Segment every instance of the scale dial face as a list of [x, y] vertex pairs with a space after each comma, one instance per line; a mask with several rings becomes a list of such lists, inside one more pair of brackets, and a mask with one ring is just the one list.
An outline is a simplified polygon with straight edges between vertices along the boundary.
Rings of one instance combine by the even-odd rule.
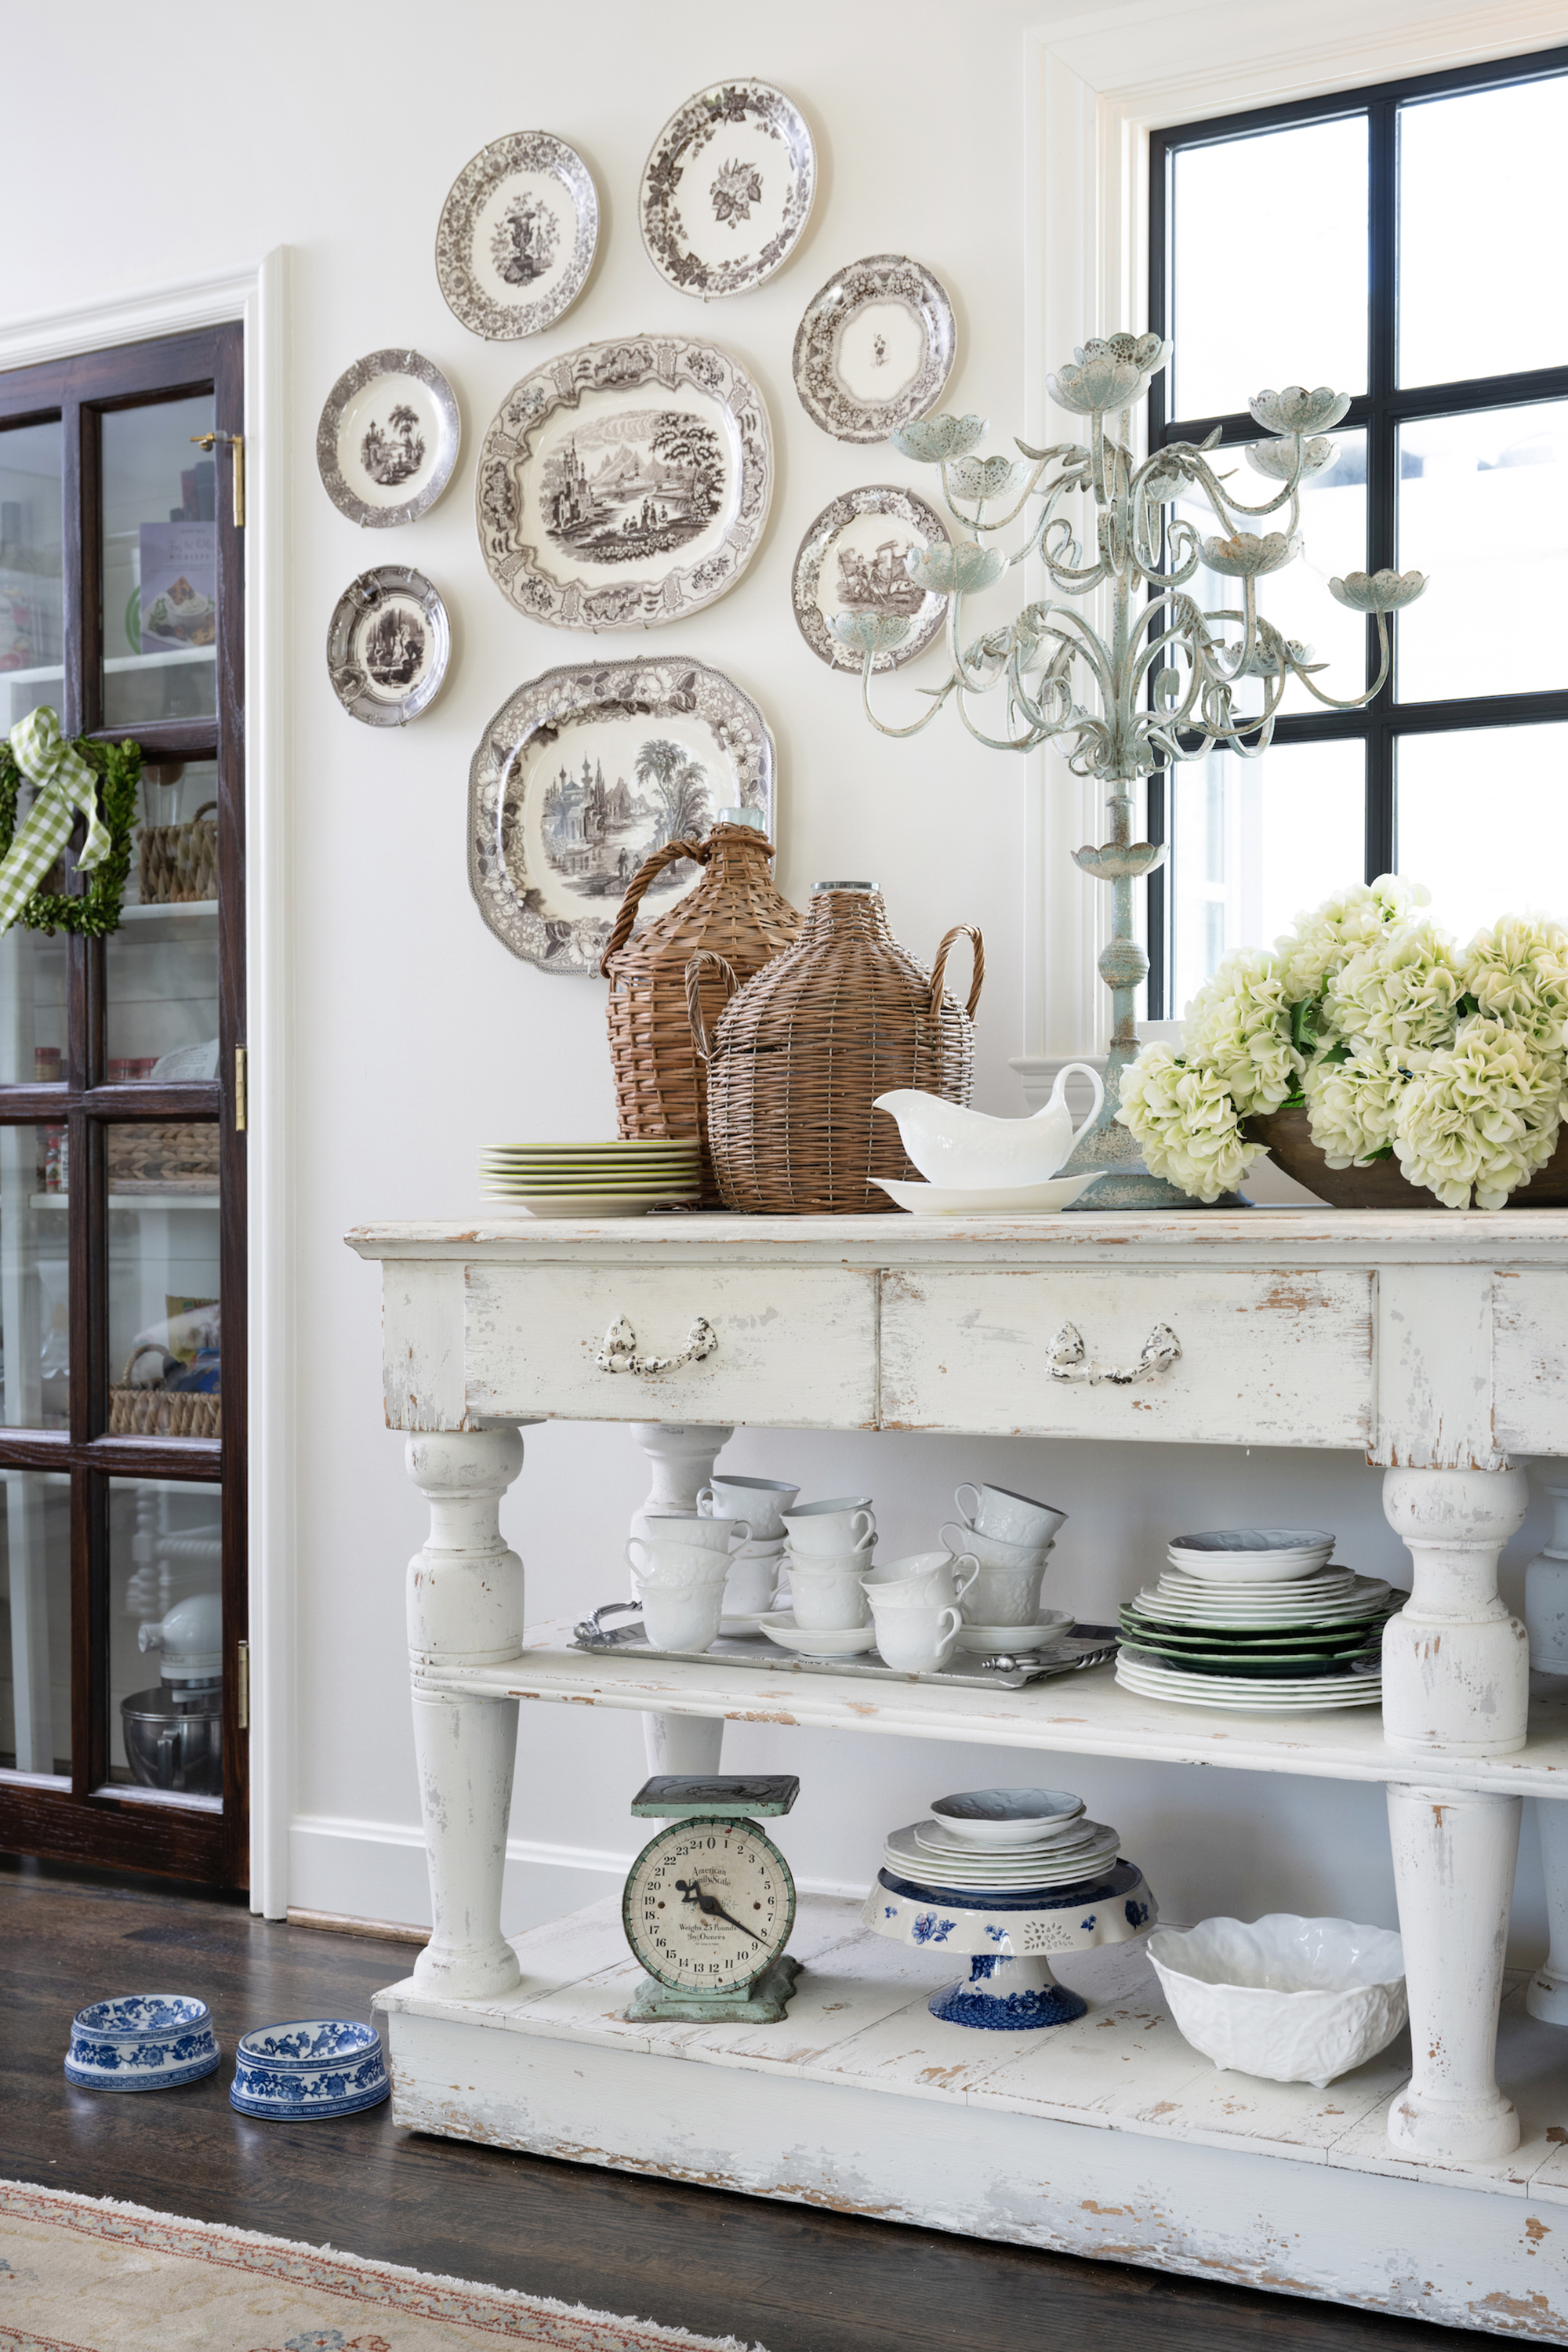
[[651, 1839], [631, 1867], [623, 1899], [623, 1919], [631, 1950], [650, 1976], [673, 1991], [729, 1993], [742, 1990], [783, 1952], [794, 1923], [796, 1891], [784, 1857], [752, 1820], [695, 1815], [671, 1823]]

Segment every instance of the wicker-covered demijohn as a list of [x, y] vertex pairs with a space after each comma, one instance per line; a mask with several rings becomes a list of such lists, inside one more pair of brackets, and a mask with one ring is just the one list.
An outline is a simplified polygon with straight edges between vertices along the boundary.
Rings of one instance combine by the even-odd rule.
[[160, 825], [142, 825], [139, 836], [139, 875], [140, 897], [142, 904], [174, 904], [215, 899], [217, 896], [216, 802], [207, 802], [189, 822]]
[[[694, 961], [689, 980], [693, 1033], [707, 1061], [709, 1143], [724, 1205], [752, 1213], [855, 1214], [894, 1208], [875, 1180], [919, 1181], [892, 1118], [873, 1108], [879, 1093], [916, 1087], [963, 1105], [969, 1098], [973, 1060], [973, 1016], [984, 979], [983, 940], [973, 926], [957, 926], [942, 939], [930, 975], [892, 939], [879, 890], [868, 882], [818, 885], [798, 940], [743, 986], [712, 957]], [[973, 945], [973, 975], [966, 1008], [943, 992], [948, 952], [963, 936]], [[705, 1000], [713, 982], [733, 992], [714, 1029]]]
[[[797, 937], [802, 918], [773, 885], [773, 845], [760, 829], [721, 820], [700, 842], [675, 840], [649, 856], [630, 881], [599, 968], [611, 983], [607, 1012], [609, 1043], [616, 1091], [619, 1136], [625, 1139], [701, 1138], [703, 1204], [714, 1208], [721, 1202], [708, 1149], [705, 1075], [694, 1045], [687, 1000], [686, 967], [702, 950], [710, 950], [743, 982]], [[632, 929], [644, 894], [658, 874], [682, 857], [706, 868], [698, 884], [635, 936]], [[716, 1020], [725, 997], [717, 973], [704, 987], [705, 1009]]]

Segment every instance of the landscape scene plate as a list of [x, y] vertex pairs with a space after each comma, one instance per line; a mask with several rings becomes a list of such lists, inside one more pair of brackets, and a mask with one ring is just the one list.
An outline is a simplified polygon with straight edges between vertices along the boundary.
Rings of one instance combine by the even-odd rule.
[[792, 362], [796, 390], [809, 415], [826, 431], [842, 441], [883, 441], [896, 429], [926, 414], [939, 401], [952, 366], [956, 341], [953, 317], [947, 293], [931, 272], [904, 256], [882, 255], [858, 260], [836, 274], [813, 299], [797, 331]]
[[436, 264], [441, 293], [460, 323], [489, 341], [512, 341], [540, 331], [563, 315], [581, 292], [594, 257], [598, 230], [598, 202], [593, 179], [581, 156], [564, 142], [545, 131], [522, 131], [496, 140], [470, 161], [449, 191], [437, 228]]
[[[723, 675], [687, 658], [563, 665], [513, 693], [488, 726], [470, 767], [468, 878], [485, 922], [514, 954], [554, 971], [595, 972], [627, 882], [648, 855], [672, 839], [700, 837], [724, 805], [756, 809], [774, 839], [774, 751], [759, 709]], [[683, 858], [662, 869], [642, 899], [642, 919], [660, 914], [696, 883], [701, 869]]]
[[656, 269], [677, 289], [704, 299], [743, 293], [764, 282], [785, 262], [805, 229], [816, 191], [816, 155], [809, 128], [785, 94], [763, 82], [745, 79], [721, 83], [700, 92], [677, 111], [661, 131], [646, 163], [639, 193], [639, 214], [644, 245]]
[[461, 427], [456, 396], [444, 373], [417, 352], [384, 350], [360, 358], [337, 379], [323, 407], [317, 429], [316, 457], [322, 486], [340, 510], [363, 528], [401, 526], [427, 511], [449, 482], [458, 452]]
[[859, 673], [863, 658], [834, 635], [827, 624], [837, 612], [900, 618], [910, 622], [910, 633], [900, 644], [874, 655], [872, 667], [877, 672], [894, 668], [916, 657], [942, 630], [949, 598], [916, 585], [903, 566], [910, 550], [949, 543], [942, 518], [922, 499], [897, 486], [877, 485], [851, 490], [832, 501], [816, 519], [802, 541], [794, 571], [793, 601], [797, 625], [813, 651], [832, 668]]
[[527, 616], [566, 628], [593, 630], [667, 623], [698, 611], [733, 586], [756, 551], [771, 497], [773, 468], [769, 425], [761, 392], [739, 363], [716, 346], [685, 338], [643, 337], [581, 347], [542, 365], [511, 389], [486, 435], [477, 471], [477, 521], [483, 560], [502, 593]]
[[430, 581], [411, 567], [387, 564], [363, 572], [344, 590], [334, 607], [328, 631], [327, 659], [331, 682], [345, 711], [372, 726], [401, 726], [431, 705], [444, 682], [450, 652], [450, 633], [444, 603]]

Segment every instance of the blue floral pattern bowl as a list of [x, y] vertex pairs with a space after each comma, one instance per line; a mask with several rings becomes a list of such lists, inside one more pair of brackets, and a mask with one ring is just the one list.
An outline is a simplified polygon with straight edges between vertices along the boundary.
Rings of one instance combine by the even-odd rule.
[[166, 2089], [202, 2079], [218, 2069], [220, 2055], [207, 2004], [192, 1997], [166, 1994], [144, 1994], [101, 2000], [86, 2007], [75, 2016], [64, 2070], [67, 2079], [78, 2087], [127, 2092]]
[[343, 2116], [379, 2105], [389, 2096], [391, 2088], [381, 2038], [374, 2027], [357, 2021], [319, 2019], [291, 2021], [253, 2031], [241, 2038], [237, 2050], [237, 2071], [230, 2090], [230, 2104], [242, 2113], [258, 2117], [295, 2120]]

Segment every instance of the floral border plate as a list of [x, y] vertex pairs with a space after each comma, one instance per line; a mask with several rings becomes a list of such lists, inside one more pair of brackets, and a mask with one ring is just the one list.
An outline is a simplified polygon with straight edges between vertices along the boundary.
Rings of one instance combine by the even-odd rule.
[[[487, 927], [516, 955], [552, 971], [595, 974], [627, 878], [659, 842], [704, 831], [721, 805], [758, 809], [773, 839], [775, 754], [770, 730], [754, 703], [721, 673], [684, 657], [562, 666], [518, 688], [489, 724], [469, 768], [469, 883]], [[661, 911], [699, 877], [670, 866], [644, 900], [645, 918]], [[606, 750], [617, 772], [603, 773]]]
[[[599, 220], [597, 191], [584, 161], [570, 145], [547, 131], [521, 131], [493, 141], [466, 165], [447, 196], [437, 226], [435, 257], [438, 284], [447, 305], [464, 326], [489, 341], [513, 341], [542, 331], [565, 313], [584, 289], [595, 250]], [[552, 197], [561, 199], [565, 221]]]
[[401, 726], [427, 709], [442, 688], [450, 656], [450, 635], [447, 613], [439, 593], [423, 574], [409, 566], [387, 564], [363, 572], [342, 593], [331, 616], [327, 639], [327, 663], [332, 687], [347, 714], [374, 727]]
[[656, 269], [679, 291], [704, 299], [742, 294], [759, 286], [784, 266], [805, 228], [816, 193], [816, 154], [810, 131], [799, 110], [780, 89], [759, 80], [739, 79], [702, 89], [674, 113], [658, 137], [643, 171], [638, 206], [644, 246]]
[[908, 527], [921, 544], [947, 545], [948, 534], [941, 515], [919, 496], [899, 486], [878, 485], [854, 489], [831, 501], [812, 522], [797, 551], [792, 583], [794, 612], [802, 634], [817, 656], [835, 669], [860, 673], [863, 657], [831, 633], [822, 602], [823, 570], [837, 558], [838, 577], [832, 588], [832, 610], [910, 620], [910, 633], [902, 642], [874, 655], [872, 667], [880, 673], [913, 659], [942, 631], [949, 600], [946, 595], [920, 588], [904, 571], [896, 535], [872, 548], [855, 550], [839, 545], [851, 527], [866, 516], [883, 517]]
[[460, 441], [460, 421], [456, 397], [447, 378], [429, 361], [413, 350], [384, 350], [357, 360], [337, 379], [323, 406], [316, 435], [316, 459], [322, 485], [338, 509], [363, 528], [388, 528], [408, 523], [426, 512], [440, 498], [455, 469]]
[[513, 387], [487, 432], [476, 476], [477, 520], [481, 551], [492, 579], [520, 612], [554, 625], [584, 630], [662, 624], [700, 610], [733, 586], [756, 551], [772, 494], [773, 467], [769, 422], [762, 393], [735, 359], [714, 345], [679, 337], [644, 336], [580, 347], [545, 363]]
[[792, 364], [796, 391], [807, 413], [821, 428], [841, 441], [883, 441], [896, 429], [926, 414], [940, 399], [953, 365], [956, 331], [949, 298], [935, 275], [907, 257], [880, 255], [856, 261], [835, 274], [815, 297], [797, 329]]

